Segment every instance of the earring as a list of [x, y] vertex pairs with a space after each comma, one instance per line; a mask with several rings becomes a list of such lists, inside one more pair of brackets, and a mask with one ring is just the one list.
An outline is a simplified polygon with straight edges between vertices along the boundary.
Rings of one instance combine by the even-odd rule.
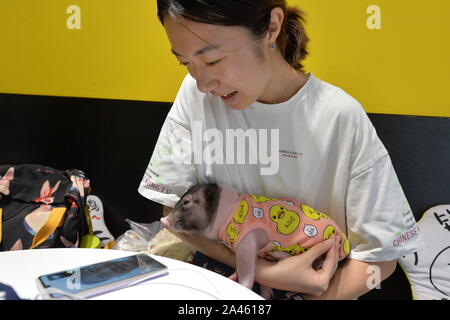
[[275, 43], [271, 43], [270, 45], [269, 43], [269, 48], [274, 49], [276, 48], [276, 44]]

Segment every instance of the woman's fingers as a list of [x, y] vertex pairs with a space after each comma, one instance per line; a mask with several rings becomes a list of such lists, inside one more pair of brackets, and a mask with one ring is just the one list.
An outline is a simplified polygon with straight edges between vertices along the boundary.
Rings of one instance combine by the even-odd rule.
[[311, 264], [321, 256], [329, 251], [333, 251], [334, 250], [330, 250], [333, 246], [335, 242], [334, 243], [334, 239], [331, 238], [323, 242], [319, 243], [315, 245], [303, 254], [301, 255], [306, 258], [307, 258], [310, 264]]
[[321, 272], [331, 279], [335, 272], [338, 266], [339, 257], [340, 245], [340, 241], [341, 237], [339, 236], [335, 236], [331, 239], [333, 242], [330, 249], [327, 253], [324, 262], [323, 262], [321, 270], [318, 270]]

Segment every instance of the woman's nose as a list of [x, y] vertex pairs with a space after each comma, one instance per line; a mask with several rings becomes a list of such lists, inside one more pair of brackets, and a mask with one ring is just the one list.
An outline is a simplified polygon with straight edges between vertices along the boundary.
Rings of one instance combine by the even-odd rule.
[[197, 86], [200, 91], [204, 93], [209, 93], [216, 89], [218, 85], [218, 81], [209, 75], [208, 72], [202, 71], [198, 71], [194, 74], [191, 74], [197, 82]]
[[210, 80], [209, 82], [201, 81], [203, 82], [197, 81], [197, 85], [199, 90], [204, 93], [209, 93], [213, 91], [216, 86], [214, 86], [214, 85]]

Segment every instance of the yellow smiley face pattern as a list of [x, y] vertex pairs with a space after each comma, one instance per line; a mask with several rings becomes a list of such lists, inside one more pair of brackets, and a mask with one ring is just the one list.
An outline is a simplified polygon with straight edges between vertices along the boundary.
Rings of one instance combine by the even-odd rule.
[[294, 211], [287, 210], [284, 206], [280, 205], [275, 205], [270, 208], [269, 214], [271, 219], [277, 226], [277, 231], [282, 234], [287, 235], [291, 234], [296, 231], [296, 230], [300, 224], [300, 218], [298, 213]]
[[[270, 228], [265, 230], [274, 230], [275, 234], [281, 235], [278, 237], [272, 236], [276, 238], [269, 240], [273, 243], [271, 251], [280, 251], [295, 255], [301, 254], [305, 252], [314, 244], [328, 239], [333, 235], [338, 233], [334, 222], [325, 214], [304, 204], [292, 200], [270, 198], [257, 195], [248, 195], [241, 198], [233, 213], [226, 227], [226, 241], [230, 246], [236, 243], [236, 239], [245, 232], [247, 224], [262, 223]], [[345, 234], [342, 233], [342, 249], [346, 256], [350, 251], [350, 244]], [[291, 236], [295, 236], [296, 240], [299, 233], [304, 242], [291, 243]], [[318, 224], [320, 220], [326, 220], [320, 223], [321, 227]], [[310, 245], [304, 245], [303, 243], [310, 243]], [[302, 218], [306, 220], [302, 224]], [[312, 242], [309, 239], [317, 239]]]

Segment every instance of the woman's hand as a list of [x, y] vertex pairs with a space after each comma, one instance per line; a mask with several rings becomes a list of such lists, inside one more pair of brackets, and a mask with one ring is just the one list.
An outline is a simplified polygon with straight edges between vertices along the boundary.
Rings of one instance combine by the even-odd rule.
[[[276, 262], [270, 262], [263, 259], [258, 259], [257, 264], [256, 277], [256, 281], [264, 285], [281, 290], [292, 291], [305, 293], [317, 296], [322, 294], [327, 290], [330, 281], [337, 269], [339, 257], [340, 241], [340, 237], [335, 237], [316, 245], [303, 254], [295, 256]], [[314, 269], [314, 262], [324, 254], [326, 255], [321, 268], [317, 270]]]

